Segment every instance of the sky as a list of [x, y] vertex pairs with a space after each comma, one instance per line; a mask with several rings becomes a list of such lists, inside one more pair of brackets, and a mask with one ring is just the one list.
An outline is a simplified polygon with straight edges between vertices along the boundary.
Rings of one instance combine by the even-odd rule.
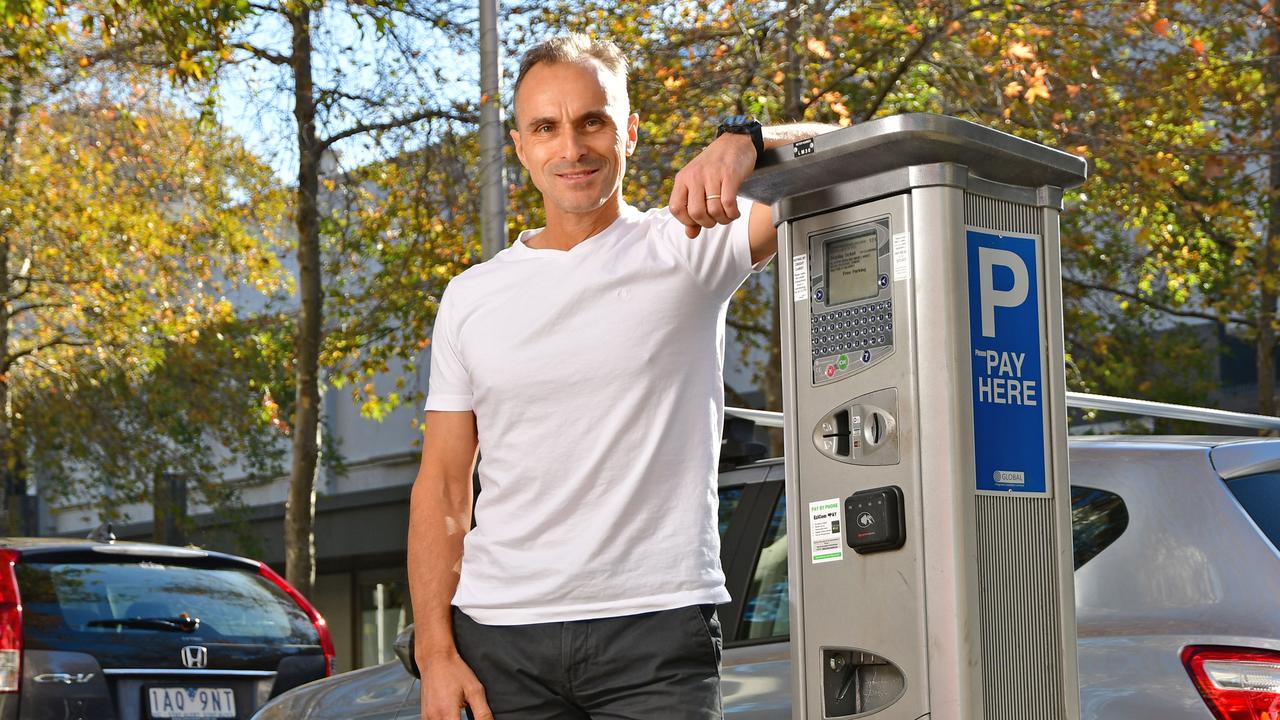
[[[424, 49], [412, 68], [379, 62], [394, 43], [391, 39], [379, 37], [370, 27], [364, 32], [345, 14], [331, 10], [314, 26], [332, 28], [328, 33], [317, 32], [315, 60], [317, 89], [329, 84], [350, 92], [377, 91], [398, 83], [406, 102], [400, 107], [408, 107], [417, 99], [435, 103], [479, 100], [479, 47], [441, 47], [438, 37], [406, 38], [409, 45]], [[292, 81], [286, 69], [261, 61], [241, 63], [228, 69], [221, 75], [217, 91], [219, 120], [270, 165], [282, 181], [292, 183], [297, 175], [296, 126], [293, 117]], [[385, 153], [368, 139], [354, 138], [336, 144], [342, 168], [352, 169], [377, 158]], [[248, 35], [249, 42], [283, 52], [289, 49], [289, 29], [273, 18], [264, 18]], [[379, 119], [370, 115], [359, 117], [351, 113], [324, 122], [317, 132], [324, 136], [349, 126], [353, 122]], [[463, 11], [454, 16], [474, 34], [478, 24], [475, 12]], [[385, 117], [394, 115], [395, 105], [384, 106]], [[500, 3], [500, 22], [514, 23], [511, 15], [503, 17]], [[512, 71], [510, 58], [502, 58], [508, 74]], [[406, 77], [406, 73], [418, 73], [419, 78]], [[420, 98], [408, 97], [416, 89]]]

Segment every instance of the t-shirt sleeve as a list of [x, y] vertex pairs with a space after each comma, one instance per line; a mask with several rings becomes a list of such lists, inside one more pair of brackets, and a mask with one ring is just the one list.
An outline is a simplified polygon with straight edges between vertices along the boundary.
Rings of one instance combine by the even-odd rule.
[[469, 373], [461, 359], [456, 323], [454, 319], [454, 295], [446, 288], [439, 307], [433, 327], [430, 349], [430, 375], [425, 411], [464, 411], [473, 409], [473, 397]]
[[[695, 280], [720, 300], [727, 300], [751, 274], [751, 270], [763, 268], [767, 261], [758, 268], [751, 267], [751, 242], [748, 232], [750, 213], [746, 211], [730, 224], [704, 229], [695, 238], [685, 237], [685, 226], [671, 214], [671, 209], [660, 209], [655, 224], [659, 238], [689, 270]], [[742, 199], [741, 204], [750, 209], [750, 201]]]
[[751, 261], [750, 239], [748, 234], [751, 202], [742, 198], [740, 202], [744, 211], [740, 217], [727, 225], [717, 225], [712, 228], [703, 228], [697, 237], [691, 239], [686, 236], [684, 226], [665, 208], [661, 210], [657, 223], [660, 236], [690, 271], [696, 280], [717, 298], [727, 300], [752, 272], [761, 270], [768, 264], [768, 259], [753, 267]]

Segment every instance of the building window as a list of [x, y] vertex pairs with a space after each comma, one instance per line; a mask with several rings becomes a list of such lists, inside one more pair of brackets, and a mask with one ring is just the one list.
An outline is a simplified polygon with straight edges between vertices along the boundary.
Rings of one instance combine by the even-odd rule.
[[381, 582], [361, 582], [358, 589], [360, 634], [360, 647], [359, 666], [364, 667], [385, 663], [395, 658], [393, 644], [396, 637], [412, 620], [408, 589], [404, 581], [393, 580]]

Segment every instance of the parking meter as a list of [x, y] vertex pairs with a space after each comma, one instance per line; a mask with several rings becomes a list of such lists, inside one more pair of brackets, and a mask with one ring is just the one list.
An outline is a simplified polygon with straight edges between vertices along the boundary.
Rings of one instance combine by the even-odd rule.
[[934, 718], [1060, 720], [1079, 717], [1058, 227], [1063, 189], [1084, 182], [1087, 165], [1075, 156], [959, 119], [912, 113], [863, 123], [767, 153], [741, 193], [771, 206], [778, 226], [793, 665], [794, 719], [819, 720], [875, 715], [878, 720]]

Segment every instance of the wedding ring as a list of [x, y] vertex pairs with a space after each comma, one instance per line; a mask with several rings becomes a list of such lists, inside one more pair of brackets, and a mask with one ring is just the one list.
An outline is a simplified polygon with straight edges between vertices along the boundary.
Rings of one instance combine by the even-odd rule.
[[707, 200], [711, 200], [718, 199], [722, 196], [718, 194], [714, 194], [710, 195], [706, 195], [705, 198]]

